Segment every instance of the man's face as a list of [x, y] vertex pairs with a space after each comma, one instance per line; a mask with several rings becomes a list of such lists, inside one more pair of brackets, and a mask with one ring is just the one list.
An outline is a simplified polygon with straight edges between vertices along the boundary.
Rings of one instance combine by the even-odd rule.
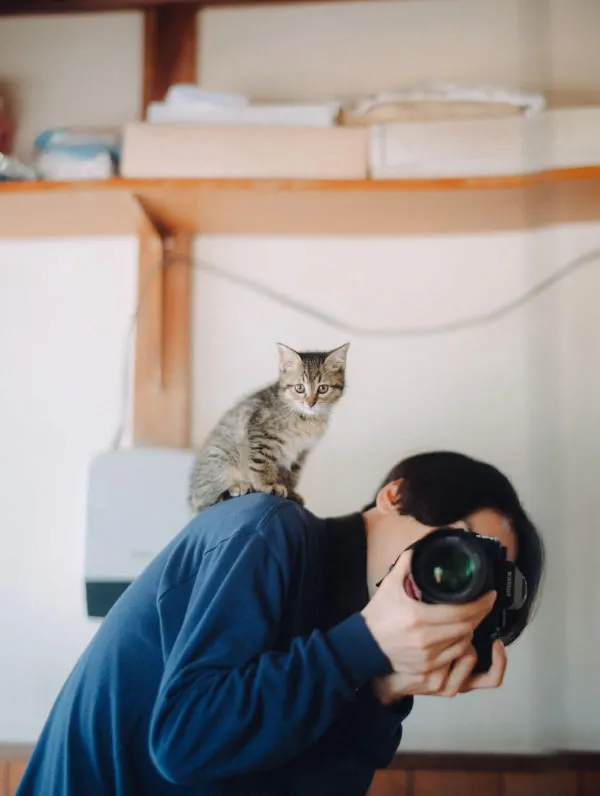
[[[486, 536], [497, 538], [503, 546], [507, 547], [507, 558], [514, 563], [517, 555], [517, 541], [510, 522], [505, 516], [491, 509], [482, 509], [474, 513], [463, 520], [452, 524], [448, 527], [458, 528]], [[401, 518], [405, 524], [405, 531], [410, 537], [409, 545], [437, 529], [420, 524], [415, 518], [405, 516]]]
[[[514, 563], [517, 553], [517, 541], [509, 520], [501, 514], [491, 509], [484, 509], [473, 513], [463, 520], [445, 526], [464, 530], [485, 536], [497, 538], [503, 546], [507, 548], [507, 558]], [[405, 516], [401, 517], [404, 524], [404, 532], [410, 537], [409, 545], [413, 544], [418, 540], [433, 532], [436, 528], [426, 526], [420, 523], [414, 518]], [[419, 590], [411, 577], [407, 575], [404, 583], [404, 587], [408, 595], [417, 600], [421, 599]]]

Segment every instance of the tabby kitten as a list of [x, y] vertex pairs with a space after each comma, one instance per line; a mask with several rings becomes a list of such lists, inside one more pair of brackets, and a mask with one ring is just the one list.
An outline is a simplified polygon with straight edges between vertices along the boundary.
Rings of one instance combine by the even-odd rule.
[[254, 491], [287, 497], [303, 503], [296, 490], [301, 471], [309, 452], [325, 433], [332, 409], [344, 392], [348, 343], [330, 352], [299, 352], [279, 343], [279, 378], [277, 382], [244, 398], [226, 412], [198, 451], [190, 485], [190, 505], [195, 513], [217, 502], [225, 495], [238, 496]]

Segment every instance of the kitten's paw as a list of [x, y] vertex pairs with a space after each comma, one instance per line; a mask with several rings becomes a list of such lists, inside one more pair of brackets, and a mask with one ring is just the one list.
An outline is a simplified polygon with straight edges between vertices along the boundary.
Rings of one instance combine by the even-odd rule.
[[286, 498], [288, 495], [288, 488], [281, 484], [273, 484], [268, 489], [268, 494], [272, 494], [281, 497]]
[[289, 499], [290, 499], [296, 502], [301, 506], [305, 506], [305, 502], [301, 495], [294, 491], [293, 491], [288, 494]]
[[228, 492], [232, 497], [236, 497], [245, 495], [252, 491], [252, 485], [247, 482], [236, 482], [229, 487]]

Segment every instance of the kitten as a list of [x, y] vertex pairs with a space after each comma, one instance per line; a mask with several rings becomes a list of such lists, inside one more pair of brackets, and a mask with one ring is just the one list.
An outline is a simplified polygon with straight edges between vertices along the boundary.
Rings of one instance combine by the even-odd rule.
[[310, 451], [325, 433], [332, 409], [342, 396], [345, 386], [346, 359], [349, 343], [329, 352], [299, 352], [279, 343], [279, 378], [277, 382], [244, 398], [226, 412], [198, 451], [190, 485], [190, 505], [196, 513], [221, 499], [226, 494], [237, 496], [253, 491], [269, 493], [303, 502], [296, 489], [302, 468]]

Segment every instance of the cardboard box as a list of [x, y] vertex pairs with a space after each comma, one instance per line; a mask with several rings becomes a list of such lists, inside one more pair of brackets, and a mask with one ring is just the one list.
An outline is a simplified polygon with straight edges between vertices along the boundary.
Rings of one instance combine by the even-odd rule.
[[508, 117], [500, 119], [476, 119], [375, 125], [371, 128], [369, 146], [369, 174], [376, 179], [427, 178], [494, 176], [526, 174], [546, 169], [576, 167], [600, 163], [600, 108], [565, 108], [548, 110], [530, 117]]
[[121, 164], [121, 176], [135, 178], [254, 178], [329, 179], [364, 179], [367, 175], [369, 134], [367, 129], [334, 127], [322, 128], [315, 127], [216, 125], [155, 125], [143, 123], [132, 123], [125, 126]]

